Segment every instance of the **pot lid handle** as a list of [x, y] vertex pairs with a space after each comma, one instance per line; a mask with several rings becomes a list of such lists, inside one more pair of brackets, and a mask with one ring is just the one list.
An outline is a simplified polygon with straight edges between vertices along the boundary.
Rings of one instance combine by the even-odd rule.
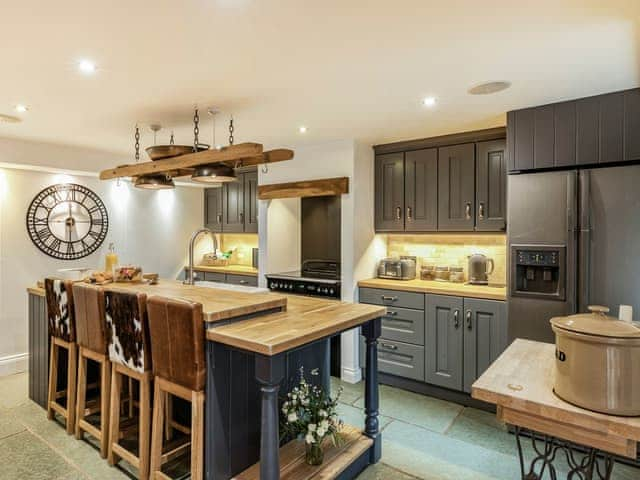
[[589, 311], [603, 316], [610, 311], [609, 307], [598, 305], [592, 305], [587, 307]]

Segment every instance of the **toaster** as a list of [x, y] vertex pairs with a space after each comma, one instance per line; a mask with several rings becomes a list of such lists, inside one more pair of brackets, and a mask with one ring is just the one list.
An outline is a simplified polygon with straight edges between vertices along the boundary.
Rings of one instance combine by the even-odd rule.
[[380, 261], [378, 268], [378, 277], [381, 278], [403, 280], [411, 280], [416, 278], [416, 257], [401, 257], [399, 258], [386, 258]]

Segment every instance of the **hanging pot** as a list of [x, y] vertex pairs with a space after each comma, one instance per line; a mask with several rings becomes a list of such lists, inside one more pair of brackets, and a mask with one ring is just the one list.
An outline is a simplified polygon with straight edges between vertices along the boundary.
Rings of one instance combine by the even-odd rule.
[[550, 321], [556, 336], [556, 367], [554, 389], [556, 395], [568, 402], [584, 408], [602, 413], [625, 416], [640, 416], [640, 382], [637, 381], [640, 375], [640, 324], [636, 322], [627, 322], [605, 315], [610, 310], [606, 307], [589, 306], [590, 313], [552, 318]]
[[[151, 160], [157, 160], [176, 157], [186, 154], [194, 153], [194, 145], [177, 145], [171, 144], [169, 145], [157, 145], [149, 147], [145, 149]], [[209, 150], [209, 145], [202, 144], [198, 144], [197, 152]]]

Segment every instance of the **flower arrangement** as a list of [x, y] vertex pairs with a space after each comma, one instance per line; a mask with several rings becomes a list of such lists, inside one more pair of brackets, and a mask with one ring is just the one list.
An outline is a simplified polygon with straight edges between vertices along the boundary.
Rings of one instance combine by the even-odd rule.
[[[333, 400], [321, 387], [312, 385], [306, 381], [303, 370], [301, 367], [299, 383], [292, 391], [287, 394], [287, 398], [282, 407], [283, 420], [282, 425], [282, 433], [287, 436], [294, 437], [305, 441], [306, 454], [305, 458], [307, 463], [311, 465], [320, 465], [324, 457], [322, 446], [325, 439], [329, 439], [334, 445], [338, 445], [341, 440], [339, 433], [343, 422], [337, 418], [337, 404], [342, 391], [342, 386]], [[311, 375], [315, 376], [319, 375], [319, 371], [315, 369], [311, 371]]]

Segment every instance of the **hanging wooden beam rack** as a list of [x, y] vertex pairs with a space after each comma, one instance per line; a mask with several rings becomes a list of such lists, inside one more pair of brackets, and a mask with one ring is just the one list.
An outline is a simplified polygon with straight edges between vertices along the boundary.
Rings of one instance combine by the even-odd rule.
[[191, 174], [194, 168], [199, 166], [218, 163], [223, 163], [232, 167], [241, 166], [251, 166], [278, 162], [292, 159], [294, 155], [293, 150], [283, 149], [277, 149], [264, 152], [262, 144], [254, 143], [242, 143], [221, 148], [202, 151], [197, 153], [191, 153], [172, 158], [120, 166], [100, 172], [100, 180], [128, 177], [137, 177], [150, 174], [168, 174], [174, 177], [186, 176]]

